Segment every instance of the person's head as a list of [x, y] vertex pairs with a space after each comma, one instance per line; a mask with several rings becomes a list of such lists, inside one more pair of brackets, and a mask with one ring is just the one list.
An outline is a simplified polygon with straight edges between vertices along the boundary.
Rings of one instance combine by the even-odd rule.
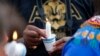
[[4, 47], [8, 41], [9, 37], [9, 33], [12, 32], [9, 30], [16, 29], [17, 29], [21, 31], [22, 30], [24, 25], [22, 20], [20, 19], [22, 19], [18, 13], [16, 12], [15, 8], [11, 6], [11, 5], [4, 1], [0, 1], [0, 56], [5, 56]]
[[8, 38], [6, 34], [5, 29], [3, 23], [4, 23], [2, 19], [0, 17], [0, 54], [1, 56], [5, 56], [4, 47], [8, 40]]
[[[5, 15], [7, 13], [4, 13], [8, 11], [2, 7], [4, 6], [3, 3], [4, 5], [3, 1], [0, 1], [0, 50], [1, 48], [0, 53], [1, 56], [5, 56], [4, 47], [8, 40], [8, 38], [6, 32], [6, 27], [5, 29], [6, 24]], [[6, 6], [5, 8], [7, 8]]]

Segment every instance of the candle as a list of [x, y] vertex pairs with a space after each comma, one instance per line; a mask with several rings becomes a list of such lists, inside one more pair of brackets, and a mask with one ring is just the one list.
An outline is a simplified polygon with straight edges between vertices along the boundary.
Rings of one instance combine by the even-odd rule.
[[20, 43], [17, 43], [15, 49], [15, 51], [14, 56], [26, 56], [26, 46], [25, 48], [24, 44]]
[[47, 23], [46, 21], [46, 32], [47, 38], [50, 38], [51, 36], [51, 25], [49, 21], [47, 20], [49, 19], [46, 19]]
[[55, 34], [51, 34], [51, 38], [47, 39], [49, 38], [43, 39], [43, 40], [45, 47], [48, 52], [52, 52], [54, 50], [54, 46], [53, 46], [56, 40], [55, 39], [56, 34], [55, 36]]
[[12, 41], [12, 42], [7, 44], [5, 47], [5, 51], [7, 56], [25, 56], [26, 54], [26, 46], [25, 48], [24, 44], [20, 43], [15, 42], [17, 41]]
[[43, 39], [44, 44], [46, 49], [48, 52], [52, 52], [54, 48], [53, 45], [55, 42], [55, 37], [56, 35], [55, 34], [51, 34], [51, 26], [50, 22], [46, 19], [47, 20], [46, 25], [46, 32], [47, 38]]
[[24, 44], [20, 43], [18, 43], [14, 40], [16, 40], [18, 36], [17, 31], [14, 31], [13, 34], [13, 40], [10, 44], [9, 42], [5, 47], [5, 51], [7, 55], [8, 56], [25, 56], [26, 54], [26, 46], [25, 48]]

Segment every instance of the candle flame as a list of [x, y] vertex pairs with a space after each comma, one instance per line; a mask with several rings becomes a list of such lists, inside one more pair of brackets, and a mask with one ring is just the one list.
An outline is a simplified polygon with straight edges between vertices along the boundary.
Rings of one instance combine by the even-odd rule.
[[50, 22], [49, 21], [46, 17], [46, 22]]
[[14, 31], [13, 34], [13, 40], [16, 40], [18, 36], [17, 31]]

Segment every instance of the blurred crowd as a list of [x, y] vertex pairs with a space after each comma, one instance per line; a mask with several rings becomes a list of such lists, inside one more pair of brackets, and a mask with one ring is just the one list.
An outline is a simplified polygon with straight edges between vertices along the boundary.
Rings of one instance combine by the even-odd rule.
[[[87, 20], [94, 16], [99, 15], [100, 11], [99, 2], [100, 4], [99, 0], [46, 0], [48, 1], [42, 0], [0, 0], [0, 50], [0, 56], [7, 56], [4, 49], [5, 45], [9, 42], [13, 41], [13, 37], [12, 36], [14, 31], [17, 31], [18, 33], [18, 39], [16, 41], [21, 43], [24, 44], [27, 50], [26, 56], [70, 56], [72, 55], [66, 55], [69, 53], [65, 54], [66, 53], [68, 49], [65, 49], [65, 52], [61, 49], [66, 48], [67, 45], [64, 47], [65, 43], [70, 43], [74, 39], [76, 38], [72, 37], [75, 32], [80, 28], [81, 24], [85, 22]], [[54, 49], [52, 52], [47, 52], [44, 45], [41, 37], [42, 37], [46, 38], [45, 27], [46, 17], [49, 20], [52, 26], [52, 32], [56, 34], [57, 40], [54, 45], [55, 48]], [[62, 55], [61, 54], [62, 52]]]

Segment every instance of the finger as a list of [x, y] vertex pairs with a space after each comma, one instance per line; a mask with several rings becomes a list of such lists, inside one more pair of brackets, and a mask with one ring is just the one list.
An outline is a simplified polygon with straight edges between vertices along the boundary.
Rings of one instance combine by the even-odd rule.
[[74, 37], [63, 37], [63, 38], [57, 41], [56, 42], [54, 45], [57, 45], [67, 42], [73, 38]]
[[32, 38], [30, 37], [26, 39], [28, 40], [28, 41], [33, 43], [37, 43], [41, 41], [41, 39], [39, 38]]
[[39, 34], [37, 32], [26, 29], [24, 32], [24, 35], [28, 37], [34, 37], [34, 38], [39, 36]]
[[37, 45], [39, 44], [41, 40], [38, 38], [34, 38], [28, 37], [30, 38], [25, 39], [25, 41], [28, 46], [32, 46]]
[[32, 25], [28, 25], [27, 27], [30, 31], [31, 30], [35, 31], [41, 35], [41, 36], [46, 37], [45, 31], [37, 27]]
[[63, 46], [64, 48], [65, 43], [64, 43], [60, 44], [60, 45], [55, 47], [54, 50], [55, 51], [62, 50]]
[[63, 39], [59, 39], [61, 40], [56, 41], [54, 45], [55, 46], [57, 46], [65, 42]]

